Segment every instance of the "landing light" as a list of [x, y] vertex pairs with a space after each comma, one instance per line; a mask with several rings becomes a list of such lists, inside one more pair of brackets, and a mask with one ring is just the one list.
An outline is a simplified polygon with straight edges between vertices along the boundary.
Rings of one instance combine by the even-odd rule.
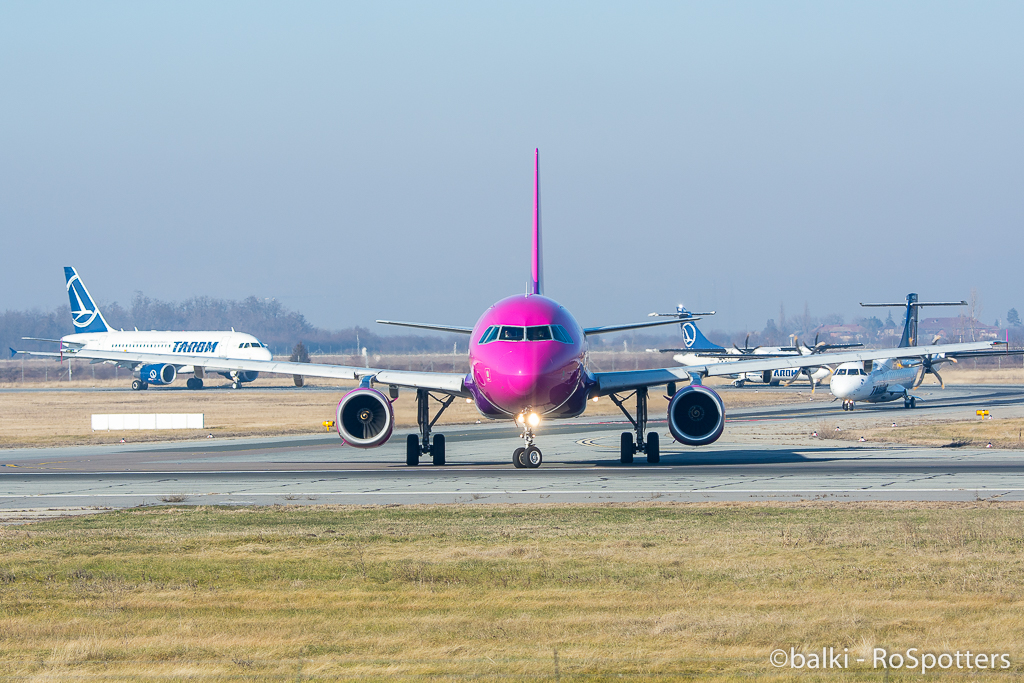
[[528, 424], [532, 427], [536, 427], [540, 421], [540, 416], [535, 413], [531, 413], [527, 419]]
[[467, 398], [466, 401], [467, 404], [471, 404], [473, 402], [472, 398]]

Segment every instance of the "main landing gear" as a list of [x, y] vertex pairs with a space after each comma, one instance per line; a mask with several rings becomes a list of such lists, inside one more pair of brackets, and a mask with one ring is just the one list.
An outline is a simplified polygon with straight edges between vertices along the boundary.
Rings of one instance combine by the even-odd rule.
[[517, 448], [513, 453], [512, 459], [513, 465], [517, 468], [537, 468], [542, 464], [543, 458], [542, 452], [534, 443], [533, 425], [529, 423], [529, 416], [534, 414], [529, 410], [524, 410], [521, 416], [519, 423], [524, 433], [520, 436], [525, 440], [526, 446]]
[[[646, 453], [648, 463], [658, 463], [660, 459], [660, 447], [659, 436], [657, 432], [651, 432], [645, 436], [648, 417], [648, 391], [646, 387], [640, 387], [633, 394], [620, 399], [616, 394], [610, 394], [609, 398], [623, 413], [634, 427], [634, 433], [622, 432], [620, 439], [620, 462], [624, 464], [631, 464], [635, 453]], [[636, 400], [635, 418], [623, 404], [635, 395]]]
[[141, 381], [143, 380], [136, 379], [132, 381], [131, 388], [136, 391], [139, 391], [148, 389], [148, 383]]
[[[431, 454], [433, 465], [445, 465], [445, 438], [443, 434], [436, 434], [431, 440], [431, 429], [444, 411], [454, 401], [455, 395], [447, 395], [442, 399], [435, 396], [425, 389], [417, 389], [417, 423], [421, 434], [409, 434], [407, 438], [407, 466], [417, 466], [421, 455]], [[430, 414], [430, 401], [431, 397], [441, 405], [431, 420]]]
[[187, 389], [194, 390], [199, 390], [203, 388], [203, 380], [195, 377], [187, 379], [186, 385]]

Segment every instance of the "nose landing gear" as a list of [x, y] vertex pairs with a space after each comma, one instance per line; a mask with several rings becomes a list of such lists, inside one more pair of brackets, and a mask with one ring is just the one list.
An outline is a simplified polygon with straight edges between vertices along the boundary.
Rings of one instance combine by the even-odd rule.
[[843, 400], [843, 411], [852, 411], [854, 408], [854, 401], [850, 400]]
[[[538, 468], [542, 464], [543, 458], [542, 452], [534, 443], [534, 435], [532, 427], [524, 420], [520, 424], [523, 430], [521, 437], [525, 440], [527, 446], [517, 448], [513, 453], [512, 459], [513, 465], [517, 468]], [[528, 409], [523, 413], [529, 414]]]

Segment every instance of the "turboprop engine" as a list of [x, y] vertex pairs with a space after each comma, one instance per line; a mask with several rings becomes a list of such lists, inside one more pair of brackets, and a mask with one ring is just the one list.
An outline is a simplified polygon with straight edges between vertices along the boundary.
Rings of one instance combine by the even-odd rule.
[[717, 440], [723, 432], [725, 420], [725, 411], [723, 403], [717, 393], [702, 385], [689, 385], [676, 392], [670, 401], [668, 408], [668, 423], [671, 434], [677, 441], [686, 445], [698, 446], [710, 444]]
[[372, 448], [384, 444], [391, 436], [394, 424], [394, 416], [391, 402], [380, 392], [371, 388], [359, 388], [348, 392], [340, 401], [336, 410], [336, 427], [340, 436], [347, 444], [361, 448]]
[[172, 383], [175, 379], [177, 374], [176, 367], [170, 364], [152, 364], [148, 365], [144, 365], [134, 372], [134, 377], [147, 384], [158, 385], [163, 385]]

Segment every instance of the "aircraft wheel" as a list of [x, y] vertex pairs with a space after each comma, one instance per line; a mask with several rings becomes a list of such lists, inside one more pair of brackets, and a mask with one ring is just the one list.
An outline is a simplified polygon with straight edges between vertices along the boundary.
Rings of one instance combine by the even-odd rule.
[[842, 405], [842, 409], [845, 411], [849, 410], [849, 406], [848, 402], [844, 401]]
[[143, 384], [140, 380], [136, 379], [132, 381], [131, 386], [132, 390], [139, 391], [143, 389]]
[[652, 431], [647, 436], [646, 446], [647, 462], [653, 464], [660, 463], [660, 442], [658, 433]]
[[904, 401], [904, 407], [905, 409], [909, 409], [911, 406], [909, 398]]
[[438, 434], [434, 436], [433, 442], [430, 447], [433, 465], [438, 466], [445, 465], [445, 438], [443, 434]]
[[635, 450], [635, 446], [632, 433], [628, 432], [622, 432], [620, 439], [620, 462], [623, 464], [631, 464], [633, 461], [633, 457]]
[[538, 468], [542, 463], [543, 458], [541, 450], [535, 446], [531, 446], [520, 456], [528, 468]]
[[414, 434], [409, 434], [407, 437], [407, 451], [406, 464], [409, 466], [416, 466], [419, 464], [420, 452], [420, 448], [418, 435]]
[[916, 408], [916, 399], [915, 397], [911, 397], [909, 407], [912, 409]]
[[512, 458], [513, 464], [516, 468], [523, 468], [527, 466], [522, 459], [522, 457], [525, 452], [525, 448], [520, 447], [514, 450]]
[[231, 387], [236, 390], [241, 388], [242, 384], [240, 381], [236, 380], [234, 382], [233, 380]]
[[198, 390], [203, 388], [203, 384], [202, 380], [194, 377], [188, 379], [186, 383], [187, 388], [191, 390]]

